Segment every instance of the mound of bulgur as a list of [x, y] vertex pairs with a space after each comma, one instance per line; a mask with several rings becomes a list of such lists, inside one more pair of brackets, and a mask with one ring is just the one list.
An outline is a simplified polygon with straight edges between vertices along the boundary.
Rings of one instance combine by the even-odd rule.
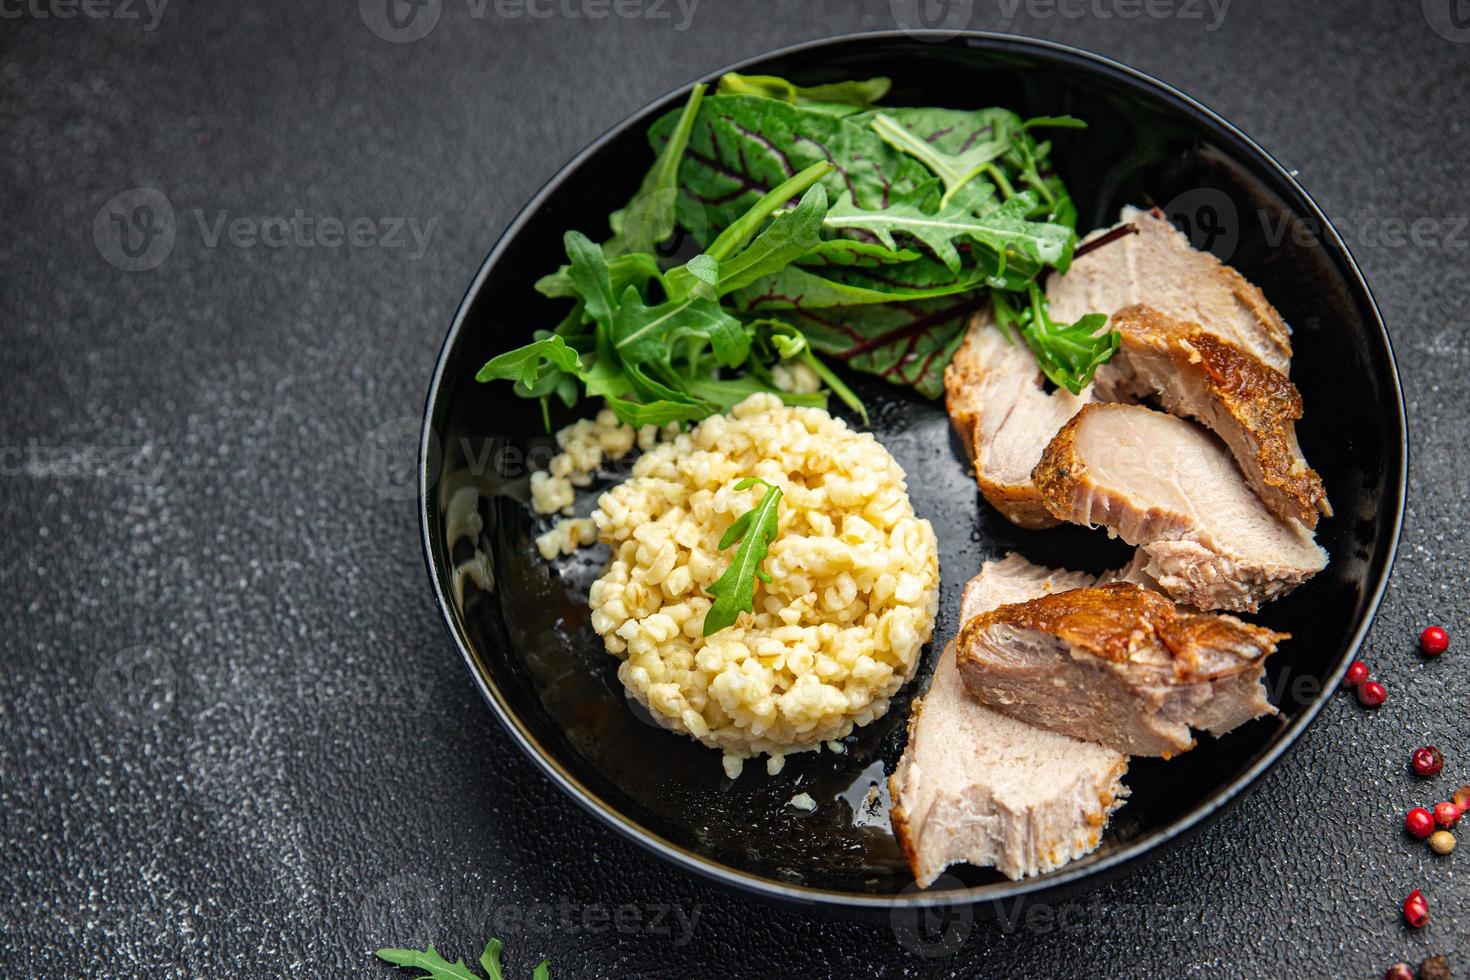
[[[939, 592], [936, 540], [929, 522], [916, 517], [908, 498], [903, 470], [869, 433], [856, 433], [821, 409], [785, 407], [773, 394], [754, 394], [725, 416], [712, 416], [673, 440], [651, 448], [633, 465], [632, 478], [602, 494], [593, 516], [599, 539], [613, 550], [610, 565], [589, 591], [593, 625], [611, 653], [622, 659], [619, 679], [660, 724], [723, 751], [732, 776], [747, 757], [813, 749], [883, 715], [893, 694], [911, 677], [932, 630]], [[733, 490], [736, 482], [753, 475], [782, 489], [778, 532], [763, 566], [773, 581], [756, 583], [754, 614], [742, 613], [736, 625], [705, 638], [701, 627], [712, 600], [704, 593], [732, 559], [735, 549], [718, 550], [718, 540], [734, 519], [757, 504], [763, 489]]]

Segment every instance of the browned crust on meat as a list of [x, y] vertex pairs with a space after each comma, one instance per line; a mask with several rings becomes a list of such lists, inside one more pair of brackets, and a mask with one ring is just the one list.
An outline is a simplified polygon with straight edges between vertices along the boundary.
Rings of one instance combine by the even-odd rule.
[[1209, 252], [1194, 249], [1185, 236], [1176, 228], [1163, 211], [1156, 207], [1144, 213], [1149, 217], [1161, 222], [1164, 228], [1186, 240], [1184, 245], [1200, 257], [1196, 260], [1222, 277], [1232, 294], [1254, 318], [1284, 360], [1288, 365], [1293, 354], [1289, 327], [1261, 290], [1232, 266], [1222, 262]]
[[966, 457], [973, 460], [975, 452], [975, 430], [978, 423], [980, 407], [975, 396], [981, 377], [980, 367], [977, 363], [967, 326], [967, 336], [946, 367], [943, 376], [946, 399], [946, 409], [956, 432], [964, 445]]
[[[1119, 312], [1113, 317], [1113, 326], [1120, 331], [1125, 349], [1148, 346], [1168, 353], [1180, 370], [1193, 370], [1222, 409], [1254, 440], [1255, 486], [1264, 503], [1279, 517], [1296, 519], [1315, 530], [1319, 516], [1332, 514], [1320, 476], [1303, 462], [1296, 441], [1293, 425], [1303, 414], [1302, 397], [1289, 379], [1250, 353], [1192, 323], [1183, 323], [1146, 306], [1133, 306]], [[1255, 288], [1241, 278], [1243, 287]]]
[[1101, 402], [1085, 406], [1058, 431], [1046, 448], [1032, 474], [1032, 480], [1042, 500], [1050, 502], [1049, 510], [1057, 516], [1064, 515], [1070, 511], [1070, 503], [1085, 479], [1086, 465], [1077, 455], [1076, 446], [1077, 429], [1089, 412], [1103, 409]]
[[1253, 316], [1289, 360], [1293, 353], [1290, 337], [1290, 330], [1278, 311], [1267, 299], [1261, 290], [1230, 265], [1221, 263], [1219, 267], [1222, 275], [1231, 288], [1233, 294]]
[[[998, 607], [967, 622], [957, 640], [960, 660], [974, 659], [970, 652], [974, 639], [996, 624], [1058, 636], [1071, 647], [1113, 663], [1129, 663], [1152, 654], [1166, 654], [1172, 662], [1175, 676], [1184, 681], [1206, 680], [1249, 669], [1290, 636], [1241, 621], [1233, 616], [1189, 611], [1157, 593], [1126, 582], [1050, 594], [1029, 601]], [[1234, 667], [1203, 669], [1199, 654], [1203, 649], [1235, 655]]]
[[[891, 803], [889, 814], [892, 827], [901, 849], [914, 877], [919, 878], [921, 868], [914, 828], [910, 825], [907, 813], [901, 802], [902, 789], [898, 780], [901, 774], [907, 774], [907, 768], [901, 765], [887, 778]], [[913, 702], [906, 728], [905, 755], [914, 742], [914, 730], [924, 705], [924, 697], [918, 697]]]
[[1026, 529], [1041, 529], [1057, 526], [1060, 522], [1047, 508], [1033, 486], [1001, 483], [986, 477], [977, 460], [977, 432], [984, 407], [977, 398], [983, 379], [983, 371], [975, 355], [969, 332], [977, 328], [974, 320], [967, 328], [966, 338], [945, 369], [944, 378], [947, 411], [973, 468], [977, 484], [983, 497], [1012, 522]]
[[1041, 497], [1032, 487], [1002, 484], [984, 477], [977, 470], [976, 479], [982, 496], [1013, 523], [1025, 529], [1043, 529], [1057, 526], [1060, 522], [1046, 507]]

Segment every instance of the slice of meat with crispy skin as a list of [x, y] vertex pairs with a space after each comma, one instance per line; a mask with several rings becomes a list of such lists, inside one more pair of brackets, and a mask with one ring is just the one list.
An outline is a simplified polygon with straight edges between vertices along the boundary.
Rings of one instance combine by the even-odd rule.
[[[962, 862], [994, 867], [1013, 880], [1051, 870], [1095, 849], [1109, 817], [1128, 794], [1121, 780], [1127, 769], [1127, 757], [1101, 746], [1028, 725], [978, 704], [966, 692], [956, 668], [953, 642], [942, 653], [926, 695], [914, 703], [908, 730], [908, 745], [890, 780], [893, 828], [919, 884], [927, 888], [948, 865]], [[1041, 568], [1013, 554], [1000, 562], [987, 562], [965, 592], [961, 618], [979, 614], [1005, 602], [1018, 602], [1090, 583], [1090, 575]]]
[[965, 623], [957, 642], [959, 672], [969, 693], [982, 703], [1016, 719], [1132, 755], [1171, 757], [1194, 746], [1191, 727], [1220, 735], [1258, 716], [1275, 713], [1261, 682], [1265, 659], [1286, 636], [1225, 615], [1185, 610], [1158, 593], [1129, 583], [1067, 591], [997, 608]]
[[1132, 306], [1115, 313], [1110, 325], [1121, 334], [1121, 351], [1097, 372], [1096, 389], [1104, 401], [1134, 401], [1154, 395], [1170, 413], [1193, 418], [1210, 428], [1226, 442], [1253, 489], [1274, 514], [1316, 528], [1319, 514], [1332, 515], [1321, 480], [1303, 458], [1295, 432], [1295, 422], [1303, 414], [1300, 394], [1287, 378], [1250, 353], [1190, 323], [1176, 320], [1146, 306]]
[[1043, 377], [1028, 346], [1006, 338], [987, 308], [972, 318], [965, 340], [945, 370], [946, 407], [974, 465], [976, 479], [983, 496], [1012, 522], [1027, 528], [1051, 527], [1058, 523], [1041, 502], [1030, 477], [1042, 450], [1059, 429], [1084, 404], [1092, 400], [1090, 390], [1077, 397], [1062, 389], [1046, 392]]
[[1303, 526], [1273, 516], [1246, 483], [1228, 450], [1218, 439], [1194, 423], [1140, 406], [1116, 404], [1093, 404], [1084, 407], [1051, 441], [1033, 475], [1046, 506], [1059, 518], [1081, 524], [1106, 526], [1109, 533], [1139, 547], [1146, 557], [1140, 570], [1175, 600], [1206, 610], [1254, 611], [1261, 602], [1287, 592], [1324, 568], [1328, 557]]
[[[1129, 224], [1137, 231], [1078, 256], [1064, 276], [1053, 276], [1046, 287], [1051, 313], [1058, 322], [1072, 323], [1087, 313], [1113, 314], [1131, 305], [1146, 304], [1171, 317], [1202, 325], [1203, 329], [1259, 357], [1262, 362], [1285, 375], [1289, 374], [1291, 354], [1290, 329], [1259, 288], [1209, 253], [1194, 249], [1187, 236], [1178, 231], [1160, 211], [1124, 207], [1118, 227]], [[1084, 237], [1082, 244], [1114, 230], [1105, 228]]]

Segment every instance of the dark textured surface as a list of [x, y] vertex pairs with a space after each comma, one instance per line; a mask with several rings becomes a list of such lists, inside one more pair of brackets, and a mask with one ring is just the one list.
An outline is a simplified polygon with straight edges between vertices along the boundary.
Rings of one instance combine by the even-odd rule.
[[[890, 4], [701, 2], [686, 25], [677, 3], [618, 8], [670, 18], [503, 18], [454, 0], [422, 41], [394, 44], [374, 36], [352, 5], [176, 3], [160, 19], [50, 19], [10, 4], [0, 22], [0, 365], [0, 621], [7, 636], [0, 733], [0, 967], [19, 976], [378, 976], [369, 948], [430, 940], [457, 956], [499, 933], [514, 977], [549, 955], [555, 976], [842, 975], [1374, 975], [1391, 962], [1443, 951], [1462, 974], [1470, 965], [1470, 857], [1438, 858], [1400, 833], [1400, 812], [1470, 778], [1467, 653], [1466, 447], [1470, 236], [1462, 194], [1470, 43], [1436, 14], [1448, 6], [1234, 2], [1216, 31], [1207, 4], [1200, 19], [1069, 17], [1046, 5], [974, 2], [969, 24], [1063, 39], [1104, 52], [1171, 81], [1222, 112], [1289, 164], [1343, 229], [1380, 300], [1401, 360], [1415, 454], [1401, 557], [1364, 655], [1391, 690], [1389, 704], [1371, 715], [1339, 696], [1285, 762], [1205, 832], [1128, 876], [1017, 924], [959, 923], [960, 951], [926, 958], [910, 934], [771, 911], [669, 871], [564, 800], [513, 748], [471, 688], [429, 601], [406, 479], [424, 385], [450, 315], [486, 249], [536, 186], [612, 121], [699, 73], [786, 42], [895, 22]], [[402, 247], [213, 241], [217, 221], [295, 216], [408, 220]], [[99, 210], [116, 194], [143, 185], [165, 192], [178, 220], [175, 244], [157, 269], [127, 273]], [[1450, 760], [1431, 788], [1405, 774], [1408, 749], [1428, 739]], [[1437, 663], [1416, 657], [1412, 637], [1429, 618], [1446, 622], [1456, 646]], [[1418, 934], [1402, 927], [1397, 904], [1413, 886], [1426, 889], [1435, 920]], [[366, 466], [386, 454], [401, 471]]]

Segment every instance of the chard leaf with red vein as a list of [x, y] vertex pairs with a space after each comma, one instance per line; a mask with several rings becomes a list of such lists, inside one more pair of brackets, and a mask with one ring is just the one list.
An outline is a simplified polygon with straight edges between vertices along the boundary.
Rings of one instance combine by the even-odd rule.
[[815, 351], [850, 368], [879, 376], [893, 383], [910, 386], [926, 397], [937, 398], [943, 394], [943, 370], [961, 342], [970, 316], [987, 302], [985, 293], [970, 292], [960, 295], [898, 303], [781, 311], [780, 318], [798, 328]]
[[[822, 180], [831, 201], [847, 190], [861, 207], [879, 209], [934, 178], [922, 164], [890, 147], [870, 129], [806, 107], [764, 97], [715, 95], [704, 98], [695, 118], [679, 176], [682, 193], [678, 195], [679, 222], [705, 245], [773, 188], [815, 163], [830, 161], [837, 168]], [[675, 133], [678, 113], [670, 113], [656, 121], [650, 129], [649, 142], [659, 150]]]

